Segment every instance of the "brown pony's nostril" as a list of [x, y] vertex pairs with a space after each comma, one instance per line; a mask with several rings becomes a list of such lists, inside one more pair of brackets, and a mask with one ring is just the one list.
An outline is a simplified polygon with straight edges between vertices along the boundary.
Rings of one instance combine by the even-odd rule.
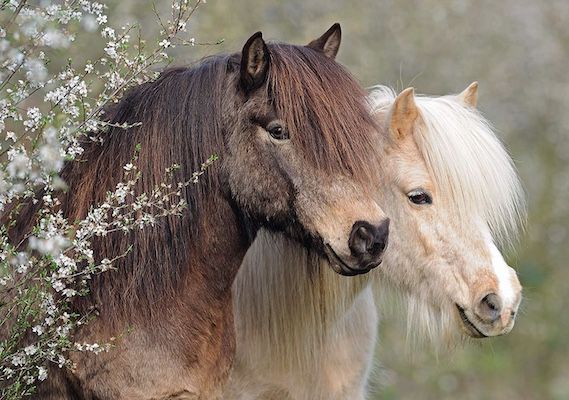
[[353, 256], [360, 258], [363, 261], [371, 262], [378, 258], [386, 248], [387, 244], [389, 229], [389, 219], [385, 219], [381, 224], [376, 226], [364, 221], [359, 221], [354, 224], [349, 239], [349, 247]]
[[389, 231], [389, 227], [390, 221], [387, 217], [377, 228], [375, 232], [375, 241], [369, 250], [370, 254], [373, 256], [378, 256], [382, 254], [386, 247], [388, 242]]
[[475, 308], [476, 315], [484, 322], [489, 323], [493, 323], [499, 319], [501, 314], [502, 308], [502, 303], [498, 295], [493, 293], [490, 293], [482, 298], [482, 299], [479, 303]]

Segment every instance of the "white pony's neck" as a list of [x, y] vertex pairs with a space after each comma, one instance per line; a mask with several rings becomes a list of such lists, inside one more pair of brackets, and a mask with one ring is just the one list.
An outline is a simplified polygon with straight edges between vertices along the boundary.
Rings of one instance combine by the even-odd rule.
[[234, 285], [235, 307], [237, 334], [245, 331], [248, 337], [241, 340], [238, 336], [238, 343], [248, 342], [256, 345], [260, 351], [270, 352], [273, 357], [273, 369], [279, 365], [283, 368], [293, 367], [297, 368], [302, 365], [314, 366], [314, 358], [319, 357], [319, 349], [325, 348], [331, 335], [335, 335], [338, 321], [348, 313], [358, 295], [369, 283], [369, 274], [359, 277], [343, 277], [335, 273], [327, 263], [283, 236], [261, 231], [246, 256]]

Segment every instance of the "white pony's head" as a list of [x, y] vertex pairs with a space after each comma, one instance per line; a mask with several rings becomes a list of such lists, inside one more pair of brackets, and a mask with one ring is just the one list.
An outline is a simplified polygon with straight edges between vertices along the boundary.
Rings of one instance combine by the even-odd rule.
[[507, 265], [499, 249], [513, 242], [525, 218], [524, 194], [511, 159], [489, 124], [476, 109], [477, 87], [475, 82], [459, 95], [440, 97], [419, 97], [410, 87], [396, 96], [391, 89], [381, 86], [375, 87], [370, 95], [373, 111], [386, 130], [382, 168], [383, 181], [380, 187], [380, 205], [391, 219], [390, 238], [381, 269], [381, 279], [390, 283], [409, 297], [409, 319], [418, 336], [427, 335], [435, 339], [451, 335], [460, 327], [463, 332], [473, 337], [485, 337], [506, 334], [512, 329], [521, 298], [521, 286], [514, 270]]

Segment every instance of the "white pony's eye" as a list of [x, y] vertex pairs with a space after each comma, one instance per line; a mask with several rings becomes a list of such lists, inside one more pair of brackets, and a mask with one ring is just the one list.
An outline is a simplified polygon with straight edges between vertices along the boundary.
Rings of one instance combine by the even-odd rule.
[[418, 189], [412, 191], [408, 193], [408, 197], [411, 202], [418, 205], [432, 204], [432, 198], [430, 194], [424, 190], [422, 189]]

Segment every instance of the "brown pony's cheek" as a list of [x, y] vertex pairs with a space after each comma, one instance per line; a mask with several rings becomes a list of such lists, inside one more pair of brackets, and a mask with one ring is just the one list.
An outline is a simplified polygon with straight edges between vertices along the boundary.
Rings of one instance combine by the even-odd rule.
[[[226, 159], [225, 168], [230, 194], [240, 207], [242, 207], [253, 220], [273, 220], [283, 221], [291, 216], [290, 197], [293, 190], [275, 158], [275, 146], [261, 137], [267, 133], [257, 125], [250, 124], [245, 134], [241, 137], [230, 139], [236, 150]], [[234, 197], [233, 193], [240, 193]]]

